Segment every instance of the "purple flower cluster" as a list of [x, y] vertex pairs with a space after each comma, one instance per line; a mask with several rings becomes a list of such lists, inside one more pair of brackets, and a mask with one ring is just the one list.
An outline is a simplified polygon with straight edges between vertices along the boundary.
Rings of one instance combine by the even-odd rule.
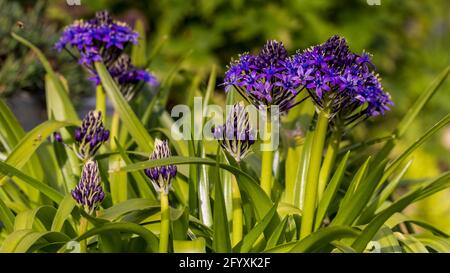
[[[117, 60], [114, 64], [109, 67], [109, 72], [115, 81], [119, 84], [120, 90], [124, 97], [129, 101], [133, 98], [136, 92], [136, 86], [139, 82], [143, 82], [147, 83], [152, 86], [156, 86], [159, 84], [155, 76], [143, 69], [139, 69], [132, 65], [131, 60], [129, 56], [123, 53]], [[95, 73], [90, 79], [97, 85], [101, 84], [100, 77]]]
[[375, 68], [368, 53], [358, 55], [351, 52], [345, 39], [338, 36], [333, 36], [324, 43], [306, 50], [299, 52], [288, 60], [287, 65], [291, 68], [291, 72], [297, 82], [306, 88], [311, 96], [319, 107], [326, 108], [330, 113], [339, 115], [345, 119], [365, 116], [365, 117], [383, 114], [390, 109], [389, 106], [393, 104], [388, 93], [384, 92], [378, 76], [375, 72]]
[[80, 55], [79, 63], [90, 66], [97, 61], [103, 61], [107, 66], [113, 63], [119, 57], [126, 46], [131, 43], [136, 44], [138, 37], [138, 33], [134, 32], [129, 26], [124, 23], [113, 20], [107, 11], [96, 12], [96, 17], [87, 21], [81, 20], [77, 20], [71, 25], [66, 27], [61, 37], [55, 46], [60, 51], [69, 47], [76, 49]]
[[299, 82], [290, 72], [286, 64], [288, 58], [288, 54], [283, 44], [274, 40], [267, 42], [261, 51], [256, 55], [246, 53], [239, 56], [239, 59], [231, 62], [225, 75], [224, 83], [226, 92], [233, 87], [258, 108], [263, 108], [275, 105], [279, 106], [279, 113], [287, 113], [290, 108], [294, 106], [294, 101], [299, 92]]
[[[150, 179], [154, 187], [157, 192], [163, 192], [166, 194], [168, 194], [171, 187], [171, 180], [176, 176], [177, 172], [177, 167], [174, 165], [170, 165], [166, 166], [161, 166], [152, 168], [148, 168], [143, 171]], [[155, 146], [154, 150], [148, 159], [153, 160], [167, 158], [171, 156], [170, 148], [166, 140], [155, 139]]]
[[72, 25], [66, 27], [61, 37], [55, 46], [60, 51], [65, 48], [71, 55], [75, 56], [68, 48], [75, 48], [79, 53], [79, 63], [85, 65], [92, 75], [89, 79], [97, 85], [101, 84], [100, 79], [93, 66], [93, 62], [102, 61], [112, 76], [118, 83], [121, 91], [127, 100], [131, 100], [134, 96], [136, 91], [136, 87], [139, 82], [144, 82], [156, 87], [158, 83], [155, 76], [143, 69], [139, 69], [132, 65], [129, 56], [124, 53], [125, 47], [130, 44], [137, 44], [138, 38], [138, 33], [134, 31], [125, 23], [113, 20], [107, 11], [96, 12], [96, 17], [87, 21], [79, 20], [75, 21]]
[[76, 128], [75, 133], [75, 143], [77, 147], [74, 148], [77, 154], [80, 159], [85, 160], [93, 157], [102, 144], [108, 140], [110, 134], [109, 130], [105, 129], [103, 125], [102, 118], [102, 113], [99, 111], [90, 111], [85, 117], [82, 122], [81, 127]]
[[255, 143], [256, 134], [252, 130], [249, 120], [249, 113], [245, 110], [244, 103], [241, 102], [234, 105], [229, 113], [225, 124], [215, 127], [213, 131], [214, 138], [218, 140], [221, 146], [239, 163], [250, 151], [251, 146]]
[[78, 184], [71, 192], [73, 198], [88, 214], [92, 215], [94, 211], [98, 208], [99, 204], [104, 200], [105, 195], [101, 185], [101, 179], [99, 171], [97, 161], [89, 160], [84, 164], [80, 180]]
[[275, 41], [268, 41], [258, 55], [244, 54], [240, 55], [239, 59], [231, 62], [225, 75], [224, 82], [226, 92], [233, 87], [255, 106], [265, 106], [278, 105], [281, 113], [285, 113], [301, 101], [295, 102], [295, 98], [301, 90], [306, 89], [318, 107], [325, 108], [334, 116], [338, 115], [345, 120], [353, 120], [360, 117], [376, 116], [385, 113], [393, 104], [388, 93], [384, 92], [374, 66], [369, 55], [365, 53], [358, 55], [351, 52], [345, 39], [338, 36], [333, 36], [324, 43], [303, 51], [299, 51], [293, 56], [289, 57], [282, 43]]

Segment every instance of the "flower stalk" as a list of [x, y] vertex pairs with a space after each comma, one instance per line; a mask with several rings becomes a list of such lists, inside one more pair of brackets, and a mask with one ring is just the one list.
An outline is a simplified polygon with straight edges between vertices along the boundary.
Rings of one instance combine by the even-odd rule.
[[327, 146], [327, 150], [323, 162], [322, 167], [320, 170], [318, 190], [318, 203], [321, 199], [327, 184], [330, 177], [330, 174], [333, 168], [340, 143], [342, 135], [342, 129], [337, 129], [332, 132], [329, 142]]
[[161, 216], [160, 227], [160, 233], [159, 252], [162, 253], [167, 253], [168, 251], [169, 238], [170, 228], [170, 210], [169, 203], [168, 194], [161, 190], [160, 195]]
[[231, 184], [232, 190], [232, 246], [236, 245], [242, 240], [243, 236], [243, 214], [241, 201], [241, 197], [239, 189], [236, 178], [233, 174], [232, 179], [232, 186]]
[[[270, 197], [271, 196], [272, 180], [272, 175], [273, 155], [273, 151], [271, 150], [262, 150], [261, 152], [262, 156], [261, 175], [260, 179], [261, 183], [261, 187], [266, 194]], [[266, 129], [265, 136], [263, 136], [263, 145], [268, 146], [271, 142], [270, 136], [271, 126], [271, 121], [269, 117], [268, 117], [266, 121]]]
[[104, 124], [106, 124], [106, 94], [101, 85], [97, 85], [96, 90], [96, 110], [101, 113], [103, 113], [102, 118], [103, 125]]

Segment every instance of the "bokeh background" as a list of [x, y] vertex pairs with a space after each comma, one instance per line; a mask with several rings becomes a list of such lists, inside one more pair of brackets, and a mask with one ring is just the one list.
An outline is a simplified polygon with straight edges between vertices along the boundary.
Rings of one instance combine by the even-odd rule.
[[[355, 138], [361, 140], [388, 134], [417, 97], [450, 62], [450, 0], [351, 0], [343, 1], [321, 0], [283, 0], [275, 1], [253, 0], [149, 0], [136, 1], [116, 0], [80, 0], [80, 5], [67, 5], [77, 0], [25, 1], [0, 0], [0, 96], [5, 98], [27, 130], [46, 119], [44, 95], [44, 71], [31, 53], [8, 36], [12, 30], [17, 31], [42, 49], [57, 70], [67, 78], [71, 92], [71, 96], [80, 110], [91, 105], [94, 88], [86, 78], [86, 73], [66, 54], [59, 54], [52, 48], [63, 27], [77, 18], [90, 17], [98, 10], [107, 9], [116, 17], [133, 25], [138, 19], [144, 22], [150, 51], [162, 43], [161, 49], [155, 57], [150, 69], [161, 78], [168, 74], [173, 66], [181, 61], [181, 69], [177, 74], [170, 92], [170, 102], [175, 103], [181, 101], [195, 75], [207, 75], [214, 63], [222, 75], [231, 58], [245, 51], [256, 51], [268, 39], [282, 40], [291, 53], [322, 42], [332, 35], [337, 34], [346, 37], [352, 50], [358, 52], [367, 51], [373, 54], [373, 59], [382, 78], [385, 89], [391, 93], [395, 106], [389, 114], [371, 121], [355, 129]], [[426, 144], [414, 156], [414, 162], [407, 176], [411, 183], [450, 169], [450, 126]], [[446, 114], [450, 113], [450, 80], [447, 80], [408, 132], [401, 146], [405, 147]], [[450, 191], [445, 191], [420, 202], [416, 206], [409, 208], [409, 213], [431, 222], [450, 232]], [[217, 85], [217, 94], [223, 94], [222, 88]], [[216, 101], [223, 99], [220, 95], [215, 97]]]

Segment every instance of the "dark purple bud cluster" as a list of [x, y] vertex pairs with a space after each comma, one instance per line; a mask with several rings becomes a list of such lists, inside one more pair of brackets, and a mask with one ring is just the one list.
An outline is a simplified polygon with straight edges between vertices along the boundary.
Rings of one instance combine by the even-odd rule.
[[74, 149], [80, 159], [85, 160], [89, 159], [93, 157], [102, 144], [108, 140], [110, 134], [109, 130], [105, 129], [103, 125], [102, 118], [102, 113], [99, 111], [90, 111], [85, 117], [82, 122], [82, 125], [75, 130], [75, 134], [74, 138], [76, 147]]
[[226, 92], [233, 87], [250, 102], [259, 108], [265, 108], [274, 105], [278, 105], [280, 113], [285, 114], [289, 109], [295, 105], [295, 99], [299, 92], [299, 83], [290, 72], [287, 68], [285, 64], [288, 58], [287, 52], [282, 42], [272, 41], [268, 41], [258, 55], [247, 54], [247, 53], [240, 55], [238, 60], [232, 61], [225, 75], [224, 83]]
[[[147, 177], [149, 177], [154, 187], [157, 192], [163, 192], [166, 194], [168, 194], [171, 187], [171, 180], [176, 176], [177, 172], [177, 167], [174, 165], [169, 165], [165, 166], [161, 166], [152, 168], [148, 168], [144, 170]], [[153, 160], [165, 158], [169, 158], [171, 155], [170, 149], [167, 141], [165, 140], [155, 139], [155, 146], [154, 150], [148, 159]]]
[[234, 105], [227, 117], [225, 124], [215, 127], [213, 131], [214, 138], [218, 140], [221, 146], [238, 162], [239, 162], [249, 154], [251, 150], [251, 146], [255, 143], [255, 139], [256, 135], [251, 128], [249, 118], [249, 113], [245, 110], [245, 106], [243, 102], [241, 102]]
[[96, 12], [96, 16], [88, 21], [80, 20], [75, 21], [72, 25], [66, 27], [61, 37], [55, 46], [60, 51], [70, 47], [76, 49], [80, 55], [79, 63], [90, 66], [97, 61], [102, 61], [108, 66], [112, 64], [122, 53], [125, 47], [130, 43], [137, 44], [138, 34], [123, 22], [119, 22], [112, 19], [107, 11]]
[[[131, 60], [129, 56], [123, 53], [117, 60], [108, 70], [115, 81], [119, 84], [120, 90], [124, 97], [129, 101], [133, 98], [136, 92], [136, 86], [139, 82], [143, 82], [147, 83], [152, 86], [156, 86], [159, 84], [155, 76], [144, 69], [140, 69], [136, 67], [131, 64]], [[99, 76], [95, 73], [90, 79], [96, 83], [97, 86], [101, 84]]]
[[288, 64], [292, 69], [294, 77], [300, 84], [306, 88], [313, 99], [320, 108], [326, 108], [333, 115], [338, 115], [342, 119], [349, 121], [353, 121], [361, 117], [377, 116], [390, 109], [389, 106], [393, 104], [388, 93], [384, 92], [372, 61], [369, 54], [365, 53], [358, 55], [351, 52], [345, 39], [338, 36], [333, 36], [324, 43], [306, 50], [299, 52], [288, 60]]
[[71, 194], [74, 199], [88, 214], [92, 215], [98, 207], [100, 203], [104, 200], [105, 195], [101, 185], [101, 179], [99, 171], [97, 161], [89, 160], [84, 164], [80, 180], [77, 186], [72, 190]]

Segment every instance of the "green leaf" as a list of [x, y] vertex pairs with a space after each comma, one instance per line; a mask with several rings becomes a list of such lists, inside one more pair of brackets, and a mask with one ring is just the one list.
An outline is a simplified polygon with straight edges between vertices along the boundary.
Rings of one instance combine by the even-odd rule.
[[[2, 223], [7, 232], [9, 233], [13, 232], [14, 228], [14, 215], [1, 198], [0, 199], [0, 220]], [[1, 164], [1, 160], [0, 162]]]
[[72, 194], [67, 194], [64, 198], [59, 205], [58, 209], [55, 216], [51, 227], [51, 231], [55, 231], [58, 232], [62, 230], [65, 222], [72, 212], [76, 205], [76, 204], [71, 195]]
[[284, 217], [284, 218], [274, 231], [268, 240], [266, 246], [266, 250], [273, 248], [280, 244], [284, 239], [284, 234], [289, 217], [288, 215]]
[[263, 232], [267, 228], [275, 214], [276, 214], [277, 206], [273, 206], [271, 210], [266, 214], [262, 220], [258, 223], [256, 225], [250, 232], [246, 234], [240, 243], [239, 242], [235, 248], [235, 249], [241, 253], [245, 253], [249, 252], [254, 244], [258, 239]]
[[402, 253], [402, 249], [397, 239], [392, 231], [388, 226], [384, 225], [378, 230], [378, 231], [372, 240], [372, 245], [376, 246], [375, 245], [375, 241], [377, 245], [377, 247], [371, 252], [392, 253]]
[[112, 221], [117, 219], [122, 216], [126, 214], [134, 211], [145, 210], [154, 208], [158, 208], [161, 204], [155, 200], [150, 200], [146, 198], [133, 198], [135, 199], [130, 199], [104, 210], [100, 213], [98, 217], [104, 219]]
[[174, 240], [173, 243], [174, 252], [177, 253], [206, 253], [206, 242], [204, 238], [200, 237], [195, 239], [191, 241], [185, 240]]
[[53, 201], [57, 203], [61, 202], [63, 198], [63, 195], [54, 189], [43, 183], [23, 173], [17, 169], [8, 164], [1, 161], [0, 162], [0, 174], [2, 177], [7, 176], [15, 176], [19, 178], [26, 183], [38, 190], [43, 194], [50, 198]]
[[[350, 225], [356, 218], [364, 207], [367, 201], [367, 195], [369, 195], [366, 189], [369, 189], [369, 181], [374, 180], [366, 178], [369, 164], [371, 158], [369, 157], [364, 163], [358, 170], [354, 176], [346, 193], [343, 198], [338, 212], [332, 223], [334, 225]], [[360, 182], [364, 180], [364, 186], [358, 187], [362, 182]], [[378, 172], [382, 171], [381, 168]]]
[[328, 210], [330, 205], [335, 197], [340, 187], [349, 156], [350, 152], [348, 152], [341, 161], [334, 174], [324, 193], [322, 198], [319, 203], [316, 214], [315, 225], [314, 230], [317, 230], [320, 226]]
[[[55, 131], [63, 127], [70, 126], [74, 126], [74, 123], [55, 121], [46, 121], [36, 127], [24, 136], [14, 149], [9, 155], [5, 161], [5, 163], [15, 168], [20, 169], [25, 165], [36, 150], [47, 138], [51, 134]], [[0, 184], [3, 184], [5, 174], [0, 174]]]
[[29, 229], [27, 230], [21, 230], [15, 231], [10, 234], [4, 239], [0, 248], [0, 253], [13, 253], [17, 246], [20, 242], [25, 236], [34, 232], [33, 230]]
[[215, 192], [214, 206], [213, 225], [214, 229], [213, 236], [213, 250], [217, 253], [227, 253], [231, 252], [231, 248], [230, 233], [229, 229], [224, 197], [223, 195], [222, 186], [219, 179], [216, 179], [214, 188]]
[[[124, 171], [131, 172], [136, 171], [143, 170], [147, 168], [152, 168], [160, 166], [171, 165], [199, 164], [214, 166], [216, 165], [216, 161], [208, 158], [189, 157], [173, 156], [168, 158], [153, 160], [144, 161], [128, 165], [120, 169], [120, 171]], [[254, 183], [258, 183], [258, 181], [250, 175], [235, 167], [227, 164], [220, 163], [219, 167], [228, 171], [236, 175], [243, 176], [245, 177]]]
[[15, 231], [19, 230], [28, 229], [34, 229], [38, 231], [45, 231], [50, 228], [51, 222], [54, 217], [56, 213], [56, 209], [54, 207], [46, 206], [41, 206], [36, 208], [23, 211], [18, 214], [15, 219], [14, 226]]
[[432, 249], [437, 252], [444, 253], [450, 253], [450, 243], [448, 239], [449, 238], [444, 238], [428, 234], [419, 234], [413, 236], [421, 243], [425, 246]]
[[116, 222], [111, 223], [106, 223], [100, 226], [91, 229], [77, 238], [76, 237], [76, 241], [81, 241], [93, 236], [105, 233], [116, 231], [140, 235], [146, 241], [147, 245], [146, 251], [156, 253], [158, 252], [159, 241], [157, 237], [153, 233], [147, 229], [137, 224], [132, 223]]
[[71, 239], [63, 233], [59, 232], [47, 231], [43, 231], [39, 232], [34, 232], [25, 234], [17, 245], [15, 249], [14, 248], [14, 253], [22, 253], [31, 252], [48, 245], [62, 245]]
[[307, 174], [309, 166], [309, 160], [311, 156], [312, 143], [314, 138], [314, 131], [308, 131], [303, 145], [301, 157], [299, 161], [299, 164], [297, 169], [296, 178], [294, 186], [294, 203], [298, 208], [303, 209], [306, 182]]
[[121, 93], [116, 83], [112, 78], [103, 63], [97, 62], [96, 61], [95, 66], [96, 70], [100, 78], [105, 91], [111, 100], [113, 104], [116, 111], [118, 112], [123, 123], [138, 145], [142, 150], [148, 152], [153, 149], [153, 139], [152, 139], [143, 125]]
[[403, 246], [404, 250], [408, 253], [426, 253], [430, 252], [427, 249], [419, 240], [412, 236], [407, 234], [403, 234], [398, 232], [393, 233], [401, 243]]
[[302, 240], [296, 243], [294, 246], [289, 252], [300, 253], [311, 252], [315, 252], [319, 251], [322, 247], [326, 246], [334, 240], [338, 240], [344, 238], [351, 238], [356, 237], [359, 233], [354, 229], [349, 227], [341, 226], [330, 226], [319, 230], [306, 237]]
[[135, 23], [134, 30], [139, 34], [138, 39], [138, 43], [133, 45], [132, 47], [132, 51], [131, 56], [132, 64], [136, 66], [137, 67], [143, 67], [145, 66], [147, 62], [146, 58], [147, 56], [146, 51], [147, 45], [147, 41], [144, 24], [143, 24], [142, 20], [138, 19], [137, 19]]
[[428, 223], [415, 219], [413, 219], [404, 215], [400, 213], [396, 213], [390, 217], [386, 222], [386, 225], [390, 227], [392, 229], [396, 227], [398, 225], [402, 223], [409, 223], [414, 224], [435, 234], [442, 237], [449, 238], [450, 238], [450, 234]]
[[385, 209], [375, 216], [375, 217], [363, 230], [361, 234], [355, 241], [352, 246], [355, 250], [359, 252], [363, 251], [369, 241], [371, 240], [378, 230], [394, 213], [402, 211], [404, 209], [410, 204], [415, 201], [417, 201], [431, 195], [432, 194], [449, 186], [450, 178], [450, 172], [448, 172], [432, 180], [425, 186], [421, 187], [410, 193], [404, 196]]
[[418, 139], [410, 146], [399, 156], [391, 163], [387, 167], [378, 185], [381, 185], [386, 179], [390, 177], [393, 173], [414, 151], [431, 137], [439, 130], [445, 126], [450, 122], [450, 114], [448, 114], [431, 128], [422, 136]]

